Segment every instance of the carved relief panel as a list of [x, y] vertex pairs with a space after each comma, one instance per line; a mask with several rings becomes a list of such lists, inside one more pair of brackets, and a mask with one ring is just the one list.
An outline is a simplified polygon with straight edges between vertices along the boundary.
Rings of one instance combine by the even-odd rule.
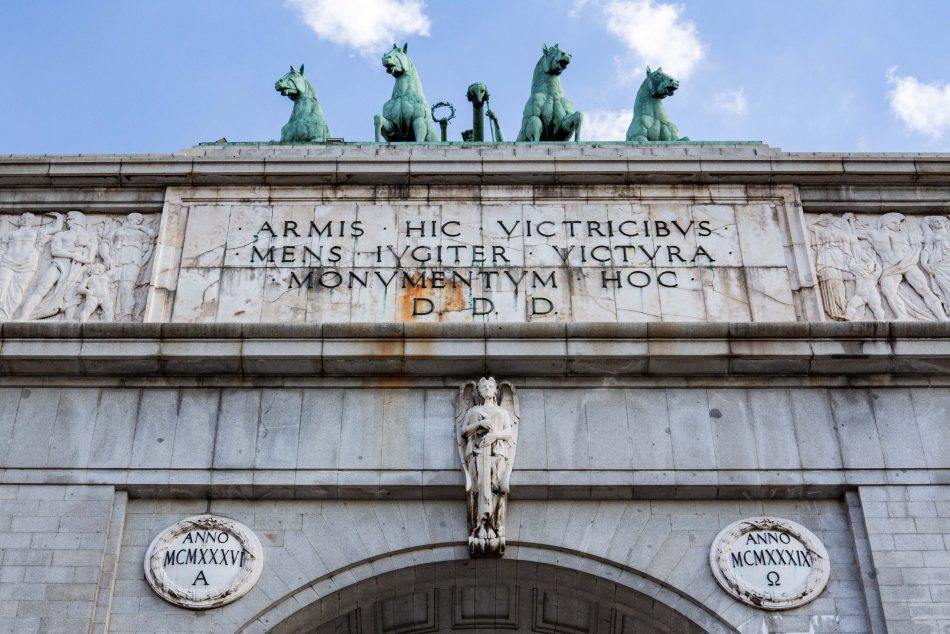
[[122, 322], [141, 321], [145, 306], [153, 252], [160, 214], [88, 214], [78, 211], [54, 212], [39, 216], [30, 213], [0, 216], [0, 321], [29, 320]]
[[807, 218], [812, 249], [815, 260], [822, 303], [827, 317], [834, 320], [852, 321], [913, 320], [948, 321], [950, 312], [950, 221], [947, 216], [934, 215], [913, 217], [894, 212], [882, 214], [809, 214]]

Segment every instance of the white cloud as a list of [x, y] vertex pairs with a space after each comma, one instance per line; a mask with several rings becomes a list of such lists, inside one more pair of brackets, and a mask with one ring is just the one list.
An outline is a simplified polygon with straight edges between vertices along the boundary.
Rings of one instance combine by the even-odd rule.
[[640, 66], [632, 70], [631, 74], [640, 75], [645, 64], [655, 68], [659, 65], [674, 78], [681, 79], [687, 78], [705, 55], [705, 49], [698, 36], [698, 32], [694, 23], [681, 19], [684, 7], [680, 5], [659, 3], [652, 0], [610, 0], [605, 6], [608, 30], [627, 46]]
[[569, 17], [577, 17], [588, 3], [591, 1], [589, 0], [574, 0], [572, 8], [569, 12]]
[[748, 107], [748, 102], [744, 92], [744, 88], [740, 87], [739, 89], [731, 91], [724, 91], [716, 93], [713, 98], [712, 105], [715, 108], [734, 115], [740, 116], [746, 114]]
[[625, 141], [626, 133], [633, 116], [632, 110], [625, 110], [601, 110], [585, 111], [582, 130], [582, 138], [586, 141]]
[[286, 0], [286, 4], [298, 11], [306, 24], [321, 38], [354, 49], [363, 56], [373, 56], [380, 53], [395, 42], [407, 36], [415, 35], [428, 36], [431, 22], [425, 12], [425, 4], [420, 0]]
[[925, 134], [937, 139], [950, 131], [950, 84], [936, 82], [925, 83], [912, 76], [899, 76], [895, 66], [887, 72], [888, 83], [893, 87], [889, 93], [891, 109], [911, 130]]

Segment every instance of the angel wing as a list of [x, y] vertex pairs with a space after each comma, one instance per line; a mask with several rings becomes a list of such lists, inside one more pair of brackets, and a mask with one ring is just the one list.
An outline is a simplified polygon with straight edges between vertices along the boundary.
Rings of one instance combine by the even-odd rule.
[[466, 415], [468, 411], [475, 403], [475, 397], [477, 393], [477, 385], [475, 381], [468, 381], [460, 386], [456, 399], [455, 416], [456, 442], [462, 469], [465, 475], [465, 491], [471, 490], [473, 483], [472, 475], [468, 470], [465, 458], [465, 449], [467, 441], [464, 435], [464, 424]]
[[501, 490], [507, 493], [510, 489], [510, 477], [515, 460], [517, 448], [518, 440], [520, 417], [520, 407], [517, 390], [511, 382], [503, 381], [498, 386], [498, 404], [509, 413], [512, 421], [511, 433], [512, 437], [509, 459], [507, 468], [501, 478], [500, 483]]

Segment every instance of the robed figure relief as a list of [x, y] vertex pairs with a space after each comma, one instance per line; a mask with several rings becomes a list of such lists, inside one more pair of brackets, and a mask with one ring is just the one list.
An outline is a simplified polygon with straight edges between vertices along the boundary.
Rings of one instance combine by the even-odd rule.
[[470, 553], [474, 556], [499, 556], [504, 555], [506, 510], [510, 478], [516, 451], [520, 413], [516, 388], [509, 382], [496, 383], [495, 379], [482, 377], [478, 382], [470, 381], [460, 387], [456, 402], [456, 438], [465, 480], [467, 499]]
[[853, 321], [870, 319], [923, 320], [950, 321], [950, 220], [944, 216], [913, 218], [894, 211], [880, 215], [822, 214], [810, 223], [820, 292], [825, 312], [831, 319]]
[[157, 213], [149, 218], [137, 212], [129, 213], [123, 220], [111, 214], [88, 215], [81, 211], [71, 210], [64, 214], [52, 212], [39, 219], [27, 211], [15, 219], [0, 214], [0, 321], [17, 320], [45, 320], [117, 322], [141, 321], [146, 301], [158, 223]]

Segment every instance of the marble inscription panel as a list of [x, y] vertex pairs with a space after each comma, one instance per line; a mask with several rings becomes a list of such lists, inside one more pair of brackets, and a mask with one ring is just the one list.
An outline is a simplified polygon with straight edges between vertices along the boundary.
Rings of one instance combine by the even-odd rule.
[[375, 200], [281, 201], [204, 200], [165, 208], [177, 233], [164, 236], [168, 265], [179, 268], [165, 314], [152, 317], [174, 321], [221, 322], [600, 321], [795, 321], [796, 315], [780, 216], [781, 202], [701, 204], [679, 199], [604, 202], [508, 200], [501, 198], [486, 200]]

